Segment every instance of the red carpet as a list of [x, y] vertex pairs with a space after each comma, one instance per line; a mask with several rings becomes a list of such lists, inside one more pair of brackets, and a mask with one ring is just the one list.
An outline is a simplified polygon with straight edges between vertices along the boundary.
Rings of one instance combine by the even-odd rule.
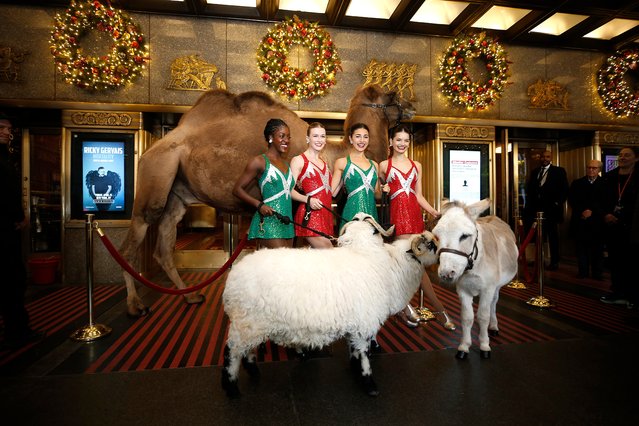
[[[103, 372], [220, 365], [223, 360], [223, 349], [229, 320], [224, 316], [221, 300], [224, 276], [222, 280], [206, 288], [202, 293], [206, 298], [205, 304], [198, 307], [187, 306], [181, 297], [163, 295], [151, 308], [153, 313], [148, 317], [137, 321], [88, 368], [86, 372]], [[385, 323], [378, 336], [378, 341], [384, 352], [389, 353], [444, 349], [457, 346], [461, 331], [459, 327], [454, 333], [433, 322], [412, 330], [393, 317]], [[552, 337], [502, 315], [497, 315], [500, 322], [500, 335], [491, 340], [494, 345], [554, 340]], [[436, 286], [437, 293], [454, 322], [459, 325], [459, 303], [456, 294], [444, 288]], [[268, 341], [265, 353], [259, 355], [259, 361], [278, 361], [290, 359], [293, 353]], [[201, 272], [182, 274], [187, 284], [193, 285], [205, 279], [212, 273]], [[412, 303], [418, 305], [417, 294]], [[475, 326], [473, 339], [477, 339]]]

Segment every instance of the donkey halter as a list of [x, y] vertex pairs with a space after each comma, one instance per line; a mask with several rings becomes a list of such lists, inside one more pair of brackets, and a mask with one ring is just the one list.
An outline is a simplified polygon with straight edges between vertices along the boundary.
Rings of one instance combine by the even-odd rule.
[[387, 112], [387, 108], [392, 107], [396, 107], [398, 110], [398, 116], [396, 120], [394, 125], [390, 126], [390, 128], [395, 127], [399, 125], [403, 116], [404, 111], [402, 106], [398, 99], [396, 94], [393, 94], [392, 97], [391, 102], [387, 104], [369, 103], [362, 103], [361, 105], [373, 108], [378, 108], [382, 109], [386, 119], [390, 124], [391, 120], [390, 120]]
[[477, 245], [478, 237], [478, 230], [477, 232], [472, 251], [470, 253], [466, 253], [459, 250], [448, 248], [440, 248], [438, 251], [438, 255], [444, 252], [455, 254], [463, 257], [467, 259], [467, 263], [465, 271], [472, 269], [474, 265], [474, 261], [478, 258], [478, 249]]

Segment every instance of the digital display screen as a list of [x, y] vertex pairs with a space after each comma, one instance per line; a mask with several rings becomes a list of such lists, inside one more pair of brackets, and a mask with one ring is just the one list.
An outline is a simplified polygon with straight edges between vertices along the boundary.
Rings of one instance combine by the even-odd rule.
[[86, 214], [95, 214], [95, 219], [129, 219], [132, 211], [134, 186], [134, 169], [135, 133], [103, 132], [73, 132], [71, 139], [71, 219], [84, 219]]
[[486, 198], [490, 198], [490, 168], [489, 144], [458, 142], [451, 142], [445, 141], [443, 145], [443, 171], [444, 175], [443, 190], [444, 197], [452, 201], [456, 200], [469, 204], [479, 201]]
[[110, 141], [82, 141], [82, 162], [85, 187], [83, 194], [83, 212], [106, 211], [125, 211], [126, 188], [122, 185], [126, 179], [124, 142]]

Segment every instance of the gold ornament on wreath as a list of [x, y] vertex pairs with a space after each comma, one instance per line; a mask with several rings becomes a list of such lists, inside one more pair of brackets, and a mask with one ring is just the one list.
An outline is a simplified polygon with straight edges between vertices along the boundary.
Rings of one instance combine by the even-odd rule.
[[625, 49], [616, 52], [607, 58], [605, 62], [598, 72], [597, 77], [598, 92], [603, 102], [604, 107], [617, 116], [634, 116], [639, 115], [639, 91], [633, 89], [629, 83], [624, 77], [628, 72], [636, 72], [639, 64], [639, 50], [635, 49]]
[[[112, 7], [109, 3], [105, 5], [97, 0], [72, 0], [64, 15], [56, 14], [54, 21], [54, 28], [51, 33], [50, 49], [58, 69], [62, 74], [65, 81], [80, 88], [97, 90], [118, 88], [129, 83], [140, 74], [149, 58], [145, 38], [133, 20], [125, 13]], [[79, 42], [92, 29], [106, 34], [113, 42], [109, 52], [101, 56], [85, 54]]]
[[[507, 83], [509, 64], [505, 51], [502, 46], [497, 40], [483, 32], [476, 34], [463, 34], [455, 38], [444, 55], [440, 63], [440, 84], [442, 92], [454, 104], [470, 110], [483, 110], [492, 105], [501, 97]], [[467, 69], [467, 64], [477, 58], [484, 60], [488, 78], [483, 82], [474, 82]]]
[[[341, 70], [341, 62], [335, 46], [328, 32], [319, 27], [319, 23], [311, 23], [296, 16], [287, 19], [270, 29], [259, 45], [257, 53], [257, 60], [262, 80], [279, 94], [289, 99], [312, 99], [317, 96], [323, 96], [330, 88], [336, 84], [336, 73]], [[292, 67], [288, 60], [289, 51], [293, 45], [297, 45], [308, 50], [312, 57], [312, 65], [310, 69]]]

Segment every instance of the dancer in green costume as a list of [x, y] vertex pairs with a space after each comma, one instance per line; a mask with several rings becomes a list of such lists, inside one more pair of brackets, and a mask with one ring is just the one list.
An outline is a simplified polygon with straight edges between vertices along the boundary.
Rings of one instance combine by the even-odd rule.
[[[249, 239], [258, 239], [260, 247], [274, 248], [281, 247], [292, 247], [294, 232], [293, 223], [284, 224], [274, 215], [274, 211], [292, 219], [292, 190], [294, 182], [289, 166], [286, 160], [290, 139], [290, 129], [282, 119], [272, 119], [266, 124], [264, 135], [268, 145], [267, 152], [252, 158], [233, 188], [233, 194], [248, 204], [255, 206], [257, 211], [253, 217], [249, 230]], [[262, 197], [262, 201], [253, 197], [246, 190], [256, 183], [259, 187]], [[296, 193], [301, 200], [307, 197]]]
[[350, 127], [349, 141], [351, 146], [349, 156], [337, 159], [333, 168], [332, 189], [335, 196], [344, 185], [347, 196], [347, 200], [341, 215], [343, 219], [340, 224], [340, 228], [354, 217], [357, 213], [362, 212], [369, 214], [378, 220], [376, 204], [376, 198], [380, 198], [380, 191], [378, 181], [378, 164], [374, 161], [367, 158], [365, 152], [369, 143], [369, 129], [364, 123], [357, 123]]

